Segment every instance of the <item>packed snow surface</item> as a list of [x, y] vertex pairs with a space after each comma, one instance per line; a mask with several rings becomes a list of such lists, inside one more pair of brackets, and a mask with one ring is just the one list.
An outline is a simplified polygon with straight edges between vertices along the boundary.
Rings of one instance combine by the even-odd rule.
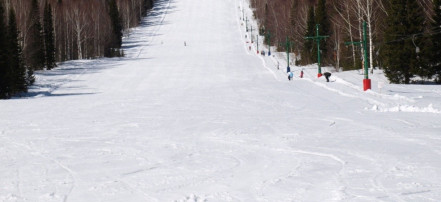
[[[364, 93], [362, 86], [363, 75], [356, 71], [333, 73], [328, 84], [323, 77], [317, 78], [317, 66], [292, 67], [295, 76], [293, 81], [288, 81], [283, 53], [276, 53], [269, 57], [256, 54], [256, 44], [251, 44], [242, 19], [242, 8], [250, 16], [248, 5], [243, 0], [159, 0], [147, 18], [123, 40], [126, 57], [120, 58], [76, 61], [66, 62], [54, 70], [37, 72], [37, 82], [26, 96], [0, 101], [0, 201], [10, 202], [21, 201], [133, 202], [144, 201], [399, 201], [441, 201], [441, 87], [434, 85], [390, 85], [379, 70], [370, 75], [373, 89]], [[305, 73], [304, 78], [298, 78], [301, 68]]]

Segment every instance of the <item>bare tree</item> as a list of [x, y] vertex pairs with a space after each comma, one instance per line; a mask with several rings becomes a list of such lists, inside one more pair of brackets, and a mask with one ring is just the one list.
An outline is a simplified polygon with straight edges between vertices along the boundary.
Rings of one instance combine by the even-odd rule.
[[[73, 59], [79, 59], [103, 56], [105, 47], [108, 47], [110, 36], [112, 35], [110, 19], [108, 12], [107, 0], [96, 0], [92, 1], [86, 0], [66, 0], [62, 1], [56, 0], [39, 0], [39, 8], [42, 14], [45, 3], [48, 2], [53, 9], [54, 25], [54, 34], [56, 50], [56, 60], [61, 61]], [[17, 23], [21, 39], [20, 44], [23, 48], [23, 52], [28, 52], [29, 46], [28, 46], [30, 23], [28, 20], [30, 18], [29, 13], [31, 5], [29, 0], [3, 0], [7, 12], [11, 6], [16, 11]], [[119, 8], [123, 13], [125, 22], [124, 27], [127, 31], [130, 27], [137, 26], [141, 19], [141, 17], [147, 13], [146, 9], [150, 8], [151, 0], [116, 0]]]
[[[337, 15], [332, 18], [334, 23], [339, 23], [344, 22], [345, 25], [343, 26], [346, 33], [349, 38], [351, 43], [355, 42], [354, 41], [353, 30], [354, 28], [351, 16], [350, 2], [341, 1], [336, 4], [334, 4], [334, 8], [336, 12], [339, 15]], [[355, 47], [352, 43], [351, 47], [352, 51], [352, 56], [353, 64], [355, 67], [356, 63], [356, 58]]]
[[369, 47], [369, 56], [370, 62], [369, 60], [371, 72], [373, 71], [373, 56], [374, 46], [373, 42], [374, 34], [374, 27], [381, 14], [386, 12], [383, 5], [381, 0], [365, 0], [361, 2], [358, 0], [360, 3], [359, 2], [360, 9], [367, 24], [368, 33]]

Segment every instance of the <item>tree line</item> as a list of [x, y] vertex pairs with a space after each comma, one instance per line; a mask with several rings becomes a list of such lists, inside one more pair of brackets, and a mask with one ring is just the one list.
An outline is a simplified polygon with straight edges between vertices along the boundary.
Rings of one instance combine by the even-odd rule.
[[417, 76], [422, 82], [433, 79], [436, 83], [441, 83], [441, 0], [352, 0], [348, 1], [330, 0], [249, 0], [253, 13], [253, 17], [258, 21], [260, 34], [270, 37], [272, 46], [277, 46], [279, 50], [286, 50], [283, 44], [287, 38], [295, 45], [288, 50], [296, 55], [296, 63], [303, 65], [317, 63], [317, 50], [316, 41], [304, 39], [316, 35], [316, 27], [319, 23], [319, 35], [330, 37], [320, 41], [321, 45], [320, 49], [324, 60], [324, 64], [336, 67], [336, 71], [343, 70], [361, 69], [364, 63], [363, 52], [364, 48], [355, 44], [363, 39], [363, 22], [367, 24], [368, 47], [366, 47], [368, 54], [369, 68], [372, 72], [375, 66], [383, 69], [386, 75], [392, 83], [411, 83], [413, 78]]
[[56, 63], [69, 60], [120, 56], [124, 54], [121, 48], [123, 35], [132, 27], [137, 26], [141, 20], [153, 6], [154, 0], [29, 0], [0, 0], [0, 99], [4, 99], [27, 91], [28, 87], [34, 83], [34, 71], [45, 69], [49, 70], [56, 67]]

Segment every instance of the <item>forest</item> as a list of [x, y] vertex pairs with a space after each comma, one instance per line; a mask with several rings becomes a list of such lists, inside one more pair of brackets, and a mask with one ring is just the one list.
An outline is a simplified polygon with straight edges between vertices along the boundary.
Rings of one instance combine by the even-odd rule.
[[0, 98], [7, 98], [27, 91], [28, 86], [34, 82], [33, 72], [37, 70], [50, 69], [54, 68], [58, 62], [70, 60], [120, 56], [124, 54], [121, 49], [122, 37], [130, 28], [138, 25], [141, 19], [153, 6], [154, 0], [0, 0]]
[[[249, 1], [253, 14], [259, 25], [259, 33], [267, 38], [266, 42], [277, 47], [279, 51], [287, 51], [295, 55], [295, 63], [302, 65], [317, 63], [318, 57], [316, 53], [321, 53], [323, 65], [335, 67], [335, 71], [362, 69], [366, 61], [371, 72], [374, 68], [382, 68], [391, 83], [441, 83], [441, 0], [351, 0], [347, 1], [329, 0], [241, 0]], [[34, 82], [34, 71], [55, 68], [57, 63], [69, 60], [121, 56], [125, 53], [120, 49], [123, 35], [132, 27], [137, 26], [153, 5], [154, 0], [0, 0], [0, 99], [9, 98], [27, 91], [28, 87]], [[318, 41], [310, 38], [316, 36], [317, 27], [321, 36], [319, 52], [316, 45]], [[367, 43], [364, 48], [362, 42], [364, 22], [366, 26]], [[290, 48], [285, 46], [286, 39], [292, 42]]]
[[[253, 17], [258, 21], [260, 34], [270, 39], [270, 44], [277, 47], [281, 51], [286, 51], [285, 45], [287, 38], [293, 44], [288, 51], [296, 55], [296, 63], [302, 65], [317, 63], [317, 40], [309, 40], [305, 37], [316, 37], [316, 30], [318, 25], [321, 46], [320, 51], [323, 65], [335, 67], [336, 71], [362, 69], [364, 63], [363, 50], [366, 49], [369, 69], [381, 68], [392, 83], [433, 82], [441, 83], [441, 7], [440, 0], [351, 0], [347, 1], [335, 0], [250, 0], [250, 5], [253, 11]], [[367, 44], [365, 48], [359, 44], [363, 39], [363, 23], [366, 23]]]

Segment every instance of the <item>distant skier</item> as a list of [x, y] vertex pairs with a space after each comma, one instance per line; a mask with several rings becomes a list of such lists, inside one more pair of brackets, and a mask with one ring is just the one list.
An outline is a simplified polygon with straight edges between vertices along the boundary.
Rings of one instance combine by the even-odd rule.
[[293, 78], [293, 74], [294, 73], [290, 72], [288, 74], [288, 80], [292, 80]]
[[289, 73], [291, 71], [289, 66], [287, 66], [287, 73]]
[[304, 76], [303, 68], [300, 73], [300, 78], [303, 78], [303, 74]]
[[184, 46], [186, 46], [186, 41], [184, 41]]
[[327, 81], [328, 82], [329, 82], [329, 78], [331, 75], [331, 73], [327, 72], [326, 72], [322, 75], [324, 75]]

